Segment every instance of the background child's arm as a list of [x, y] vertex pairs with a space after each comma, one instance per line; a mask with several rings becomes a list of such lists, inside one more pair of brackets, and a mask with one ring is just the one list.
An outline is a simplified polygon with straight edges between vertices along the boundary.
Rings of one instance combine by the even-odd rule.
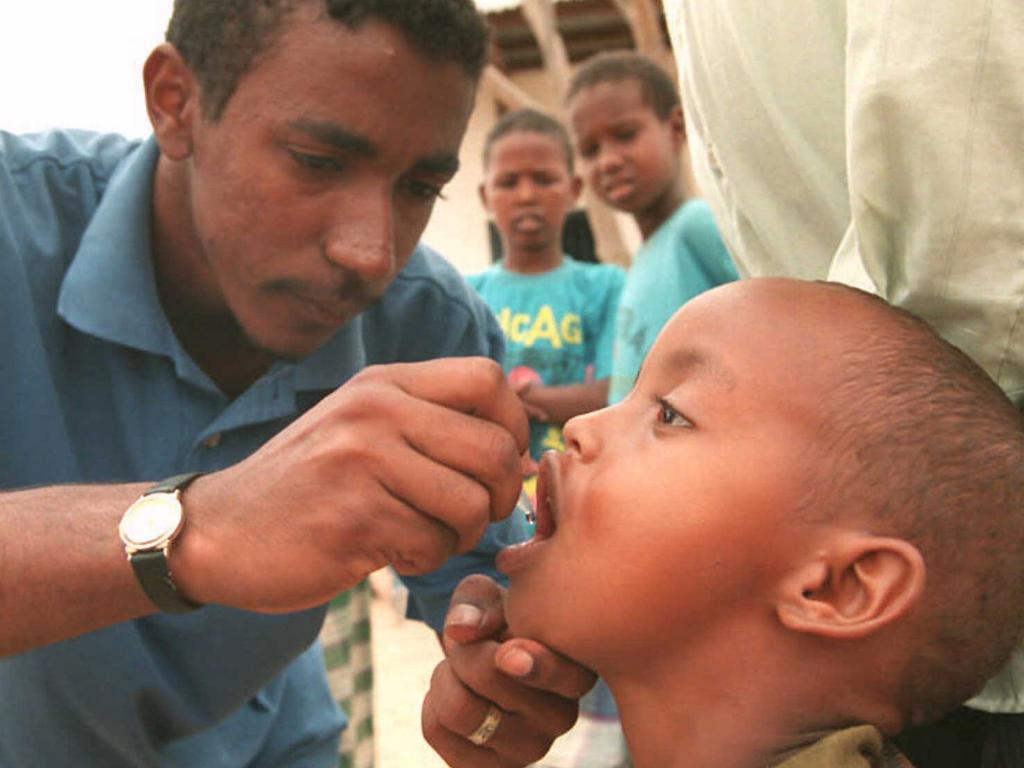
[[531, 419], [536, 421], [561, 425], [575, 416], [603, 408], [607, 403], [609, 379], [604, 378], [599, 380], [560, 386], [548, 386], [532, 382], [525, 383], [515, 388]]

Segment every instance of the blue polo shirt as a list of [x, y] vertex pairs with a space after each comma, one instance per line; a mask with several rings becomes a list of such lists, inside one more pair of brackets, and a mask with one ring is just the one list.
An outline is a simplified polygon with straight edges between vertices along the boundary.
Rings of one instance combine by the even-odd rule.
[[[21, 137], [0, 132], [0, 355], [0, 489], [63, 483], [155, 480], [188, 470], [212, 471], [238, 462], [367, 364], [477, 354], [501, 357], [501, 332], [485, 307], [440, 257], [421, 246], [380, 302], [350, 323], [310, 357], [298, 363], [278, 363], [234, 401], [226, 398], [180, 346], [159, 304], [150, 255], [152, 180], [158, 154], [157, 144], [81, 132], [57, 132]], [[345, 721], [330, 696], [316, 639], [325, 609], [270, 616], [209, 605], [186, 616], [154, 615], [0, 660], [0, 767], [47, 766], [324, 766], [337, 764], [336, 739]], [[437, 573], [409, 580], [413, 612], [440, 626], [451, 590], [464, 573], [479, 571], [494, 574], [493, 555], [502, 546], [523, 536], [519, 520], [491, 527], [475, 552], [453, 559]], [[52, 557], [59, 557], [61, 536], [55, 531]]]

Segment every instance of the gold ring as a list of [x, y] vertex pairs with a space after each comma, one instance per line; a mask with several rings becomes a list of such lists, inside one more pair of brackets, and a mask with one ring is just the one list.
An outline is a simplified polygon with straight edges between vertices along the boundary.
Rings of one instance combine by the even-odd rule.
[[488, 742], [494, 735], [499, 728], [503, 715], [501, 710], [496, 706], [492, 704], [489, 708], [485, 718], [477, 729], [467, 737], [472, 743], [478, 746], [482, 746]]

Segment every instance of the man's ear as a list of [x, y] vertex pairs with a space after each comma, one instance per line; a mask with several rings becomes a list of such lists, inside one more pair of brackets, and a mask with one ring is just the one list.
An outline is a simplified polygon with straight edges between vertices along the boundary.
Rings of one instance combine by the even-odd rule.
[[177, 161], [187, 158], [192, 153], [192, 134], [194, 125], [200, 118], [198, 81], [176, 48], [168, 43], [162, 43], [153, 50], [144, 64], [143, 71], [147, 111], [156, 138], [164, 155]]
[[838, 639], [853, 639], [866, 637], [904, 616], [917, 601], [924, 589], [926, 571], [923, 557], [914, 545], [901, 539], [865, 536], [857, 534], [831, 544], [810, 562], [793, 572], [783, 583], [776, 610], [780, 622], [790, 630]]

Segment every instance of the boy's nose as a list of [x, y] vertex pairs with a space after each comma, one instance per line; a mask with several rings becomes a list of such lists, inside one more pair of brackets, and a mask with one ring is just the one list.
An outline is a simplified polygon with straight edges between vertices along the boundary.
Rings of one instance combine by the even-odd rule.
[[622, 155], [612, 144], [604, 144], [600, 149], [597, 160], [597, 164], [598, 170], [602, 173], [607, 173], [618, 169], [622, 164]]
[[596, 458], [600, 450], [599, 432], [597, 428], [599, 421], [599, 415], [604, 411], [597, 411], [572, 418], [563, 426], [563, 437], [566, 448], [566, 452], [586, 462]]
[[536, 185], [530, 181], [521, 181], [516, 188], [516, 192], [518, 200], [532, 200], [536, 195]]

